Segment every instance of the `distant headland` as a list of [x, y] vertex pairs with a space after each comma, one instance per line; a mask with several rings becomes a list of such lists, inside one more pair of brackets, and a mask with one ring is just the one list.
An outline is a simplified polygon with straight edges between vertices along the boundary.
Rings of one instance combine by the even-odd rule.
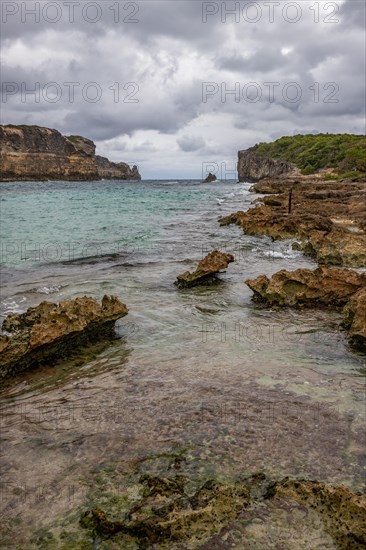
[[105, 179], [132, 180], [141, 180], [137, 166], [130, 167], [126, 162], [115, 163], [95, 154], [96, 147], [93, 141], [81, 136], [64, 136], [57, 130], [39, 126], [15, 125], [0, 125], [0, 136], [1, 168], [0, 181], [42, 181], [53, 180], [88, 181]]

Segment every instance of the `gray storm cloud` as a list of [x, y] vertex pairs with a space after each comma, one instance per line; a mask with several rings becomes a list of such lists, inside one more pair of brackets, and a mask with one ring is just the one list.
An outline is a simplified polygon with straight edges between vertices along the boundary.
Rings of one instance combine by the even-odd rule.
[[228, 158], [235, 162], [236, 150], [286, 134], [316, 131], [365, 133], [365, 34], [364, 29], [365, 3], [351, 0], [332, 2], [199, 2], [167, 1], [119, 2], [106, 0], [93, 2], [2, 2], [2, 123], [36, 124], [59, 128], [62, 132], [86, 135], [97, 142], [98, 152], [122, 161], [127, 152], [140, 167], [146, 177], [199, 177], [202, 162], [218, 162]]

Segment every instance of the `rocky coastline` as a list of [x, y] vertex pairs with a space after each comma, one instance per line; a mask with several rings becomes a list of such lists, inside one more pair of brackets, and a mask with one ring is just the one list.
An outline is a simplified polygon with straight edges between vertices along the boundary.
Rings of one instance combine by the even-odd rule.
[[[202, 475], [203, 468], [198, 468], [200, 475], [195, 478], [188, 466], [194, 456], [183, 450], [182, 455], [165, 453], [137, 458], [129, 464], [119, 461], [118, 470], [108, 469], [99, 477], [107, 488], [95, 496], [93, 483], [87, 498], [73, 511], [69, 527], [61, 533], [65, 543], [74, 548], [97, 544], [100, 548], [227, 548], [239, 541], [266, 541], [267, 532], [281, 533], [292, 547], [305, 548], [313, 535], [324, 548], [357, 549], [366, 546], [365, 496], [339, 484], [299, 477], [273, 478], [263, 471], [248, 474], [243, 464], [243, 474], [236, 480]], [[275, 240], [292, 239], [294, 247], [315, 260], [320, 265], [315, 269], [282, 270], [269, 277], [263, 274], [245, 281], [253, 293], [253, 302], [261, 307], [332, 308], [343, 313], [342, 327], [347, 330], [350, 348], [357, 353], [366, 353], [366, 273], [356, 269], [366, 268], [366, 177], [326, 180], [327, 171], [306, 176], [293, 164], [279, 159], [257, 156], [252, 149], [239, 152], [239, 181], [257, 182], [250, 191], [260, 195], [249, 210], [236, 212], [219, 220], [222, 226], [236, 224], [248, 235], [269, 237]], [[105, 295], [101, 302], [86, 296], [58, 303], [44, 302], [20, 314], [11, 312], [4, 320], [0, 337], [0, 380], [28, 369], [54, 362], [74, 354], [78, 348], [102, 339], [113, 340], [115, 322], [128, 314], [128, 309], [117, 297]], [[29, 174], [34, 180], [38, 163], [38, 177], [50, 179], [139, 179], [138, 171], [122, 163], [117, 164], [95, 155], [95, 143], [79, 136], [64, 137], [56, 131], [38, 127], [27, 130], [11, 127], [1, 127], [5, 141], [5, 181], [28, 179]], [[195, 271], [178, 274], [175, 284], [180, 290], [217, 281], [216, 276], [234, 261], [234, 255], [214, 250], [199, 262]]]
[[30, 126], [0, 125], [0, 139], [1, 167], [0, 181], [42, 181], [55, 180], [78, 181], [89, 181], [105, 179], [132, 180], [141, 180], [137, 166], [130, 167], [126, 162], [115, 163], [95, 154], [96, 147], [93, 141], [81, 136], [63, 136], [58, 130], [36, 126]]
[[291, 272], [284, 270], [276, 273], [269, 279], [265, 274], [245, 282], [254, 292], [253, 300], [271, 307], [320, 307], [343, 308], [344, 321], [341, 326], [347, 330], [351, 349], [366, 354], [366, 276], [349, 268], [366, 268], [366, 173], [350, 178], [337, 177], [334, 169], [324, 169], [308, 175], [302, 174], [300, 168], [293, 163], [258, 155], [257, 146], [238, 153], [238, 171], [239, 181], [256, 182], [249, 191], [264, 195], [254, 201], [255, 206], [246, 211], [239, 211], [219, 220], [221, 226], [236, 224], [248, 235], [269, 237], [274, 240], [295, 239], [292, 247], [313, 258], [321, 266], [315, 270], [301, 269]]

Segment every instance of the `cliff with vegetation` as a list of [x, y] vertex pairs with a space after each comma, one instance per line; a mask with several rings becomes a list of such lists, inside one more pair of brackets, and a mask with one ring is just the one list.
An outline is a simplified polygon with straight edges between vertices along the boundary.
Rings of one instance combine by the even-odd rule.
[[114, 163], [103, 157], [95, 155], [95, 142], [81, 136], [64, 136], [56, 130], [37, 126], [22, 126], [6, 125], [0, 127], [0, 138], [1, 166], [0, 181], [26, 181], [33, 180], [37, 181], [52, 180], [84, 181], [106, 179], [137, 180], [142, 179], [136, 167], [131, 168], [125, 163]]
[[260, 143], [249, 149], [238, 152], [238, 173], [239, 181], [247, 181], [254, 182], [266, 178], [276, 178], [284, 175], [293, 176], [297, 174], [302, 175], [316, 174], [322, 172], [326, 179], [336, 179], [350, 177], [358, 178], [366, 176], [366, 137], [362, 135], [344, 134], [318, 134], [314, 135], [298, 135], [290, 137], [283, 137], [272, 143]]

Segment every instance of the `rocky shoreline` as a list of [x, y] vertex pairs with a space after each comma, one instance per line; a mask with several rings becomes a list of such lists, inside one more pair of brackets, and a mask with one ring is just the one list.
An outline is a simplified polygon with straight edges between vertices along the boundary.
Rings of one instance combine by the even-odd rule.
[[222, 226], [236, 223], [246, 234], [256, 236], [270, 236], [273, 240], [296, 239], [292, 247], [313, 258], [322, 267], [313, 271], [304, 269], [291, 272], [284, 270], [276, 273], [269, 279], [264, 275], [246, 282], [254, 292], [254, 300], [270, 307], [274, 305], [279, 306], [315, 307], [324, 306], [335, 308], [343, 307], [344, 319], [343, 328], [347, 329], [350, 345], [354, 351], [366, 353], [366, 309], [365, 305], [366, 277], [349, 269], [339, 269], [324, 266], [341, 266], [345, 268], [366, 268], [366, 178], [355, 180], [348, 179], [337, 182], [324, 180], [324, 175], [310, 176], [293, 176], [292, 172], [287, 177], [275, 178], [264, 178], [251, 187], [252, 192], [266, 195], [256, 200], [257, 204], [245, 212], [239, 211], [219, 220]]
[[[140, 469], [145, 460], [139, 457], [134, 471], [124, 477], [123, 468], [103, 479], [107, 487], [98, 498], [87, 498], [72, 513], [71, 528], [63, 533], [65, 544], [70, 536], [70, 547], [97, 546], [103, 548], [181, 548], [186, 547], [207, 549], [232, 547], [239, 541], [267, 544], [267, 533], [281, 533], [285, 544], [305, 546], [314, 535], [324, 548], [359, 549], [366, 545], [366, 496], [350, 491], [346, 486], [295, 477], [271, 479], [262, 471], [230, 481], [219, 476], [195, 478], [183, 469], [190, 456], [165, 455], [160, 455], [169, 462], [166, 467]], [[320, 265], [315, 269], [282, 270], [269, 277], [261, 275], [245, 282], [253, 291], [253, 301], [267, 307], [334, 308], [342, 312], [351, 350], [366, 354], [366, 274], [354, 269], [366, 267], [366, 179], [327, 181], [324, 175], [301, 176], [292, 165], [282, 161], [253, 159], [253, 151], [244, 160], [249, 162], [245, 170], [254, 164], [257, 182], [251, 190], [262, 195], [251, 210], [234, 213], [220, 220], [221, 226], [236, 224], [247, 234], [259, 237], [265, 235], [275, 239], [297, 239], [293, 246], [316, 260]], [[100, 304], [94, 298], [82, 297], [58, 303], [43, 302], [21, 314], [9, 314], [3, 324], [3, 333], [0, 337], [0, 379], [72, 355], [80, 347], [102, 339], [113, 339], [115, 322], [129, 313], [127, 308], [116, 296], [104, 296]], [[109, 161], [95, 156], [95, 144], [78, 136], [72, 139], [46, 132], [47, 139], [62, 144], [68, 153], [58, 159], [60, 171], [74, 162], [80, 172], [67, 171], [69, 177], [75, 179], [74, 174], [87, 178], [98, 164], [98, 175], [118, 174], [119, 168], [111, 167]], [[215, 250], [199, 261], [196, 271], [179, 274], [175, 285], [183, 289], [210, 283], [235, 260], [233, 255]], [[44, 162], [52, 172], [55, 160], [54, 153], [48, 152]], [[120, 482], [122, 478], [124, 491], [112, 491]], [[156, 457], [149, 457], [145, 461], [153, 466]], [[12, 166], [11, 153], [5, 160]], [[239, 165], [245, 156], [239, 154]], [[71, 152], [69, 142], [77, 152]]]
[[30, 126], [0, 125], [0, 146], [2, 170], [0, 176], [0, 181], [46, 181], [51, 180], [88, 181], [105, 179], [136, 180], [141, 179], [137, 166], [130, 167], [126, 162], [115, 163], [95, 154], [96, 147], [93, 141], [81, 136], [64, 136], [56, 130], [37, 126]]

